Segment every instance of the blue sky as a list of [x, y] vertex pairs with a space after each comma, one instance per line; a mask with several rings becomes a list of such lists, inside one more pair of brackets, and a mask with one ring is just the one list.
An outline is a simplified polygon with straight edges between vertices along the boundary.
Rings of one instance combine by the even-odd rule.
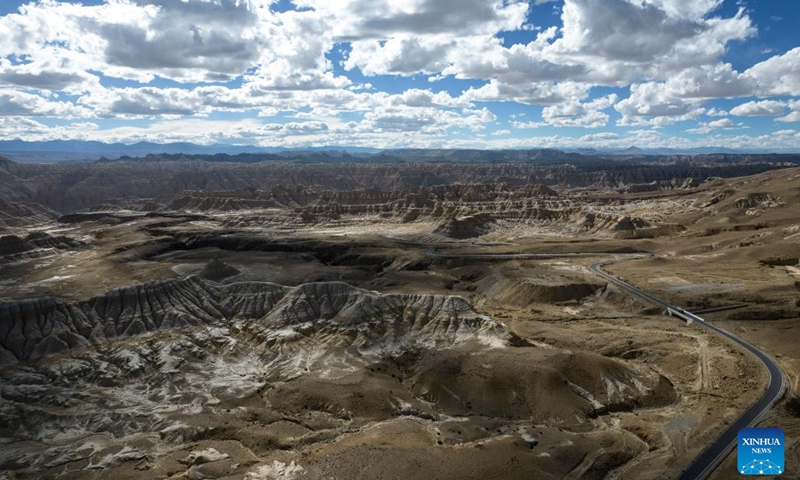
[[381, 147], [529, 148], [726, 147], [800, 151], [800, 36], [796, 33], [800, 12], [787, 1], [761, 2], [734, 0], [531, 0], [105, 0], [16, 2], [5, 0], [0, 7], [0, 139], [46, 140], [77, 139], [132, 143], [137, 141], [248, 144], [288, 147], [338, 145]]

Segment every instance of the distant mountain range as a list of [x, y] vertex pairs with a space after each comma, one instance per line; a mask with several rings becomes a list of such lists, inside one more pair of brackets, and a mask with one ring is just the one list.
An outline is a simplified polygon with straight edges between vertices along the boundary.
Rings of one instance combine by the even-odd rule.
[[771, 150], [761, 149], [734, 149], [722, 147], [701, 147], [681, 149], [669, 148], [641, 148], [634, 146], [619, 150], [611, 149], [588, 149], [584, 148], [574, 149], [563, 149], [566, 151], [571, 151], [588, 155], [660, 155], [695, 155], [721, 153], [724, 154], [753, 154], [776, 153], [798, 153], [798, 150], [775, 149]]
[[133, 144], [114, 143], [110, 144], [95, 141], [61, 140], [42, 142], [30, 142], [18, 140], [0, 141], [0, 154], [20, 163], [49, 163], [94, 161], [102, 158], [115, 159], [125, 156], [132, 157], [141, 157], [153, 154], [213, 155], [218, 154], [236, 155], [245, 153], [256, 154], [291, 152], [295, 153], [310, 152], [346, 152], [351, 154], [378, 153], [379, 149], [355, 147], [313, 147], [293, 149], [274, 147], [242, 146], [220, 144], [204, 145], [183, 142], [163, 144], [148, 142], [141, 142]]
[[626, 149], [589, 149], [585, 148], [485, 150], [471, 149], [401, 149], [383, 150], [374, 148], [335, 146], [296, 148], [241, 146], [221, 144], [201, 145], [190, 143], [175, 143], [161, 144], [149, 142], [141, 142], [129, 145], [121, 143], [109, 144], [95, 141], [61, 140], [42, 142], [29, 142], [20, 140], [0, 141], [0, 154], [18, 163], [70, 163], [94, 161], [104, 158], [113, 160], [122, 157], [141, 157], [165, 154], [205, 155], [274, 154], [283, 157], [307, 157], [324, 152], [329, 156], [348, 155], [356, 157], [369, 157], [375, 155], [418, 159], [483, 160], [527, 161], [538, 160], [575, 160], [577, 156], [601, 156], [630, 157], [680, 155], [695, 155], [715, 153], [730, 154], [800, 153], [796, 150], [734, 149], [719, 147], [708, 147], [685, 149], [661, 148], [641, 148], [633, 146]]

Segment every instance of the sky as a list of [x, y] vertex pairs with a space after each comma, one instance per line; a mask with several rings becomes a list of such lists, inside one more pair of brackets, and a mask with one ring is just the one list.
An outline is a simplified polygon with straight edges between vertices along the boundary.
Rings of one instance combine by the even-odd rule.
[[324, 0], [3, 0], [0, 4], [0, 140], [89, 140], [130, 143], [142, 141], [294, 147], [344, 146], [386, 148], [675, 148], [714, 147], [800, 150], [800, 10], [792, 0]]

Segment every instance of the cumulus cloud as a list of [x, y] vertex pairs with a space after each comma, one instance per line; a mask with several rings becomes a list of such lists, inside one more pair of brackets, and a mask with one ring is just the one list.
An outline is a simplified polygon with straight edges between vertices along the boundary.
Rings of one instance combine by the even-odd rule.
[[753, 101], [738, 105], [730, 110], [730, 115], [741, 116], [777, 116], [783, 114], [786, 108], [786, 103], [781, 101], [767, 100], [762, 101]]
[[70, 102], [56, 101], [50, 100], [39, 95], [8, 89], [0, 89], [0, 116], [34, 116], [68, 118], [77, 118], [88, 117], [92, 115], [90, 110], [77, 106]]
[[99, 128], [98, 124], [91, 122], [74, 122], [67, 125], [63, 125], [52, 127], [46, 125], [32, 118], [23, 116], [12, 116], [0, 115], [0, 140], [11, 140], [23, 138], [29, 141], [44, 141], [67, 138], [81, 140], [90, 140], [97, 139], [96, 134]]
[[791, 50], [781, 55], [776, 55], [753, 66], [744, 73], [753, 78], [758, 84], [758, 93], [765, 96], [772, 95], [791, 95], [795, 96], [800, 95], [800, 47]]
[[466, 109], [460, 112], [430, 108], [392, 107], [382, 107], [365, 114], [363, 122], [355, 127], [360, 131], [383, 132], [407, 132], [440, 133], [453, 128], [465, 128], [471, 131], [483, 130], [486, 124], [496, 121], [496, 116], [487, 109], [475, 110]]
[[698, 133], [703, 134], [711, 132], [715, 130], [723, 129], [724, 130], [731, 130], [737, 128], [733, 121], [728, 118], [721, 118], [721, 119], [708, 122], [700, 122], [699, 126], [691, 129], [687, 129], [687, 132], [692, 133]]
[[719, 7], [723, 2], [723, 0], [695, 0], [688, 2], [684, 0], [646, 0], [646, 2], [663, 10], [669, 16], [675, 18], [687, 18], [691, 19], [698, 18], [702, 18]]
[[472, 105], [466, 99], [462, 97], [455, 98], [446, 92], [439, 92], [435, 93], [430, 90], [414, 89], [410, 89], [400, 94], [386, 97], [388, 103], [392, 105], [403, 105], [413, 107], [429, 107], [433, 106], [446, 107], [458, 107], [465, 108]]
[[534, 129], [539, 128], [547, 124], [544, 122], [526, 121], [528, 122], [516, 121], [512, 121], [511, 124], [515, 129], [523, 129], [521, 130], [530, 129]]
[[132, 116], [191, 115], [197, 113], [202, 113], [202, 106], [196, 92], [175, 88], [159, 88], [143, 87], [141, 88], [126, 88], [98, 91], [89, 96], [84, 97], [79, 101], [84, 105], [91, 106], [101, 116]]
[[580, 140], [587, 143], [600, 142], [611, 140], [615, 140], [621, 137], [619, 134], [612, 132], [602, 132], [598, 133], [590, 134], [580, 137]]
[[544, 119], [548, 124], [556, 126], [582, 127], [587, 128], [597, 128], [606, 126], [610, 117], [601, 111], [614, 105], [618, 98], [616, 94], [612, 94], [586, 103], [576, 102], [571, 102], [544, 107], [542, 115]]
[[[70, 79], [76, 83], [88, 71], [98, 71], [107, 76], [148, 83], [157, 76], [184, 83], [225, 82], [248, 72], [257, 66], [282, 67], [265, 69], [275, 78], [275, 71], [293, 75], [316, 69], [325, 73], [327, 66], [324, 54], [333, 46], [328, 27], [319, 16], [302, 15], [297, 12], [272, 13], [266, 0], [226, 0], [204, 1], [158, 0], [108, 0], [106, 4], [91, 6], [51, 1], [25, 5], [15, 14], [0, 17], [0, 29], [10, 33], [0, 37], [0, 55], [26, 57], [34, 66], [70, 63], [61, 71], [60, 83], [51, 78], [49, 82], [39, 81], [39, 87], [62, 88]], [[5, 69], [24, 70], [29, 67], [5, 64]]]
[[372, 75], [399, 74], [408, 75], [416, 73], [429, 73], [440, 72], [448, 66], [447, 55], [454, 46], [454, 42], [442, 39], [441, 43], [424, 42], [417, 38], [393, 38], [385, 41], [373, 40], [354, 42], [344, 67], [349, 70], [358, 68], [366, 75]]
[[513, 85], [493, 80], [479, 88], [471, 88], [464, 92], [464, 97], [472, 101], [513, 101], [526, 104], [547, 105], [583, 99], [587, 96], [591, 85], [573, 82], [559, 82], [533, 83], [517, 85]]
[[664, 11], [649, 3], [635, 3], [624, 0], [606, 0], [602, 2], [591, 0], [567, 0], [562, 11], [563, 31], [562, 38], [555, 42], [554, 47], [562, 53], [588, 55], [628, 62], [651, 62], [667, 54], [679, 40], [695, 37], [708, 27], [696, 20], [671, 17]]
[[337, 39], [346, 41], [372, 38], [386, 38], [401, 34], [428, 35], [426, 34], [468, 35], [493, 34], [502, 30], [514, 30], [522, 26], [527, 15], [528, 5], [525, 1], [513, 0], [509, 1], [499, 0], [422, 0], [399, 2], [388, 0], [342, 0], [335, 2], [324, 0], [295, 0], [294, 3], [299, 7], [312, 9], [322, 16], [335, 19], [331, 26], [334, 35]]
[[[106, 42], [103, 52], [104, 59], [109, 65], [155, 73], [166, 77], [184, 81], [223, 81], [242, 74], [258, 57], [260, 40], [256, 34], [257, 16], [250, 11], [246, 2], [238, 2], [231, 0], [220, 0], [216, 2], [159, 2], [139, 0], [135, 2], [144, 8], [157, 7], [146, 24], [96, 23], [78, 22], [91, 28]], [[235, 30], [230, 28], [231, 23], [238, 26]]]
[[630, 86], [631, 93], [628, 98], [624, 99], [615, 105], [615, 109], [622, 114], [623, 118], [619, 121], [619, 125], [630, 126], [654, 125], [661, 126], [695, 118], [704, 113], [703, 109], [699, 107], [699, 102], [681, 99], [661, 83], [652, 82]]
[[502, 45], [499, 38], [484, 39], [472, 38], [461, 40], [448, 66], [442, 71], [457, 78], [482, 79], [490, 78], [497, 82], [511, 86], [556, 82], [571, 81], [584, 78], [587, 74], [587, 66], [578, 62], [563, 62], [547, 53], [550, 39], [556, 35], [556, 28], [550, 28], [539, 33], [535, 40], [527, 44], [516, 44], [507, 48]]
[[[439, 33], [403, 32], [355, 43], [345, 64], [348, 69], [358, 68], [367, 75], [390, 74], [412, 75], [416, 73], [452, 75], [457, 78], [488, 79], [497, 84], [498, 90], [541, 89], [551, 82], [581, 82], [593, 85], [618, 85], [644, 78], [669, 78], [691, 68], [696, 70], [683, 76], [688, 95], [710, 98], [737, 96], [751, 93], [753, 87], [727, 64], [718, 64], [729, 41], [745, 39], [755, 32], [748, 16], [741, 12], [733, 18], [704, 18], [707, 13], [714, 10], [719, 2], [694, 2], [691, 8], [680, 2], [650, 2], [640, 3], [617, 0], [602, 3], [588, 0], [566, 0], [562, 13], [561, 37], [556, 27], [544, 29], [532, 42], [505, 47], [493, 34], [448, 32], [445, 26]], [[539, 97], [531, 96], [533, 103]]]
[[669, 77], [663, 85], [670, 94], [683, 99], [699, 99], [730, 98], [749, 95], [755, 90], [755, 82], [747, 76], [734, 71], [730, 64], [720, 64], [706, 65], [688, 68], [675, 75]]
[[776, 121], [783, 122], [800, 122], [800, 100], [795, 100], [788, 103], [788, 107], [789, 107], [791, 111], [788, 115], [781, 117], [777, 118]]
[[[16, 13], [0, 17], [0, 115], [17, 118], [17, 130], [28, 124], [32, 135], [54, 134], [33, 123], [32, 117], [150, 122], [151, 128], [114, 129], [116, 135], [156, 139], [185, 138], [160, 126], [188, 129], [185, 137], [204, 142], [218, 138], [198, 131], [213, 113], [234, 111], [243, 117], [241, 129], [225, 124], [224, 139], [280, 143], [415, 143], [445, 144], [457, 132], [478, 132], [496, 120], [494, 101], [542, 106], [542, 116], [510, 124], [518, 129], [548, 126], [594, 129], [609, 125], [611, 107], [621, 114], [618, 126], [656, 127], [694, 120], [693, 130], [709, 132], [739, 127], [725, 116], [773, 116], [780, 122], [800, 122], [795, 100], [800, 93], [800, 48], [789, 50], [741, 71], [722, 61], [727, 50], [757, 33], [745, 8], [726, 18], [719, 8], [723, 0], [566, 0], [554, 10], [561, 24], [540, 29], [530, 9], [550, 0], [340, 0], [293, 0], [295, 9], [276, 11], [273, 0], [109, 0], [94, 6], [55, 0], [29, 1]], [[708, 106], [714, 98], [759, 98], [725, 111]], [[404, 90], [386, 90], [387, 79], [363, 79], [385, 75], [403, 76]], [[626, 88], [628, 93], [596, 97], [597, 86]], [[525, 31], [528, 40], [512, 44], [502, 38], [510, 31]], [[635, 130], [638, 139], [654, 140], [653, 128]], [[291, 125], [271, 118], [280, 114], [304, 120]], [[591, 136], [591, 142], [631, 141]], [[703, 114], [720, 120], [697, 122]], [[59, 130], [66, 135], [78, 130]]]
[[26, 89], [32, 89], [54, 91], [62, 91], [74, 93], [79, 93], [99, 87], [100, 83], [96, 75], [81, 70], [69, 68], [70, 60], [62, 59], [58, 65], [53, 65], [51, 61], [47, 60], [18, 65], [14, 65], [6, 59], [0, 58], [0, 86], [16, 87]]
[[325, 122], [310, 121], [308, 122], [293, 122], [282, 124], [268, 124], [257, 130], [256, 133], [260, 132], [264, 133], [268, 132], [273, 133], [279, 133], [287, 135], [308, 135], [328, 131], [329, 127]]
[[734, 71], [731, 64], [719, 64], [688, 68], [662, 82], [649, 82], [631, 85], [631, 95], [619, 103], [616, 108], [623, 116], [622, 125], [643, 125], [641, 124], [663, 125], [694, 118], [704, 113], [710, 116], [724, 116], [726, 113], [714, 108], [706, 112], [700, 107], [705, 100], [719, 98], [733, 98], [752, 94], [756, 87], [754, 80], [748, 76]]

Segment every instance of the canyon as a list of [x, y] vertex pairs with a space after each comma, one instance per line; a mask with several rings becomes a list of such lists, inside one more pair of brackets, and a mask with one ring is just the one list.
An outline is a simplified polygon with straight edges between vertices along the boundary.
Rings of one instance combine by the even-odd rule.
[[[796, 378], [800, 371], [797, 338], [800, 298], [800, 171], [793, 156], [709, 155], [609, 159], [561, 152], [489, 153], [409, 150], [358, 156], [265, 157], [249, 156], [158, 155], [66, 165], [22, 164], [0, 158], [0, 476], [12, 479], [189, 478], [193, 479], [456, 478], [668, 478], [676, 476], [762, 393], [767, 377], [760, 365], [739, 346], [678, 319], [591, 272], [591, 263], [614, 260], [606, 270], [646, 291], [686, 308], [758, 345], [776, 359], [789, 381], [789, 390], [763, 423], [786, 430], [788, 460], [800, 460]], [[735, 466], [730, 457], [710, 478], [728, 478]]]

